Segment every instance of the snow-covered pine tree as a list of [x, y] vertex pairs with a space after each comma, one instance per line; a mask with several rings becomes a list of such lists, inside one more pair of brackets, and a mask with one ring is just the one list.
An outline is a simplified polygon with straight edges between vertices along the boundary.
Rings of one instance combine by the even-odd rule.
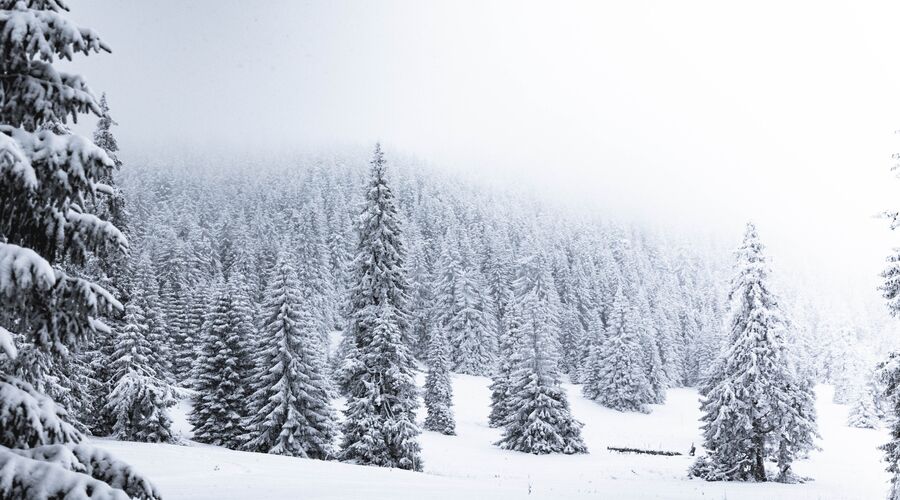
[[217, 286], [216, 297], [204, 326], [194, 373], [194, 387], [196, 394], [191, 412], [188, 416], [194, 431], [194, 439], [206, 443], [237, 449], [243, 446], [246, 432], [244, 427], [248, 392], [247, 383], [251, 365], [248, 350], [248, 342], [254, 332], [248, 320], [252, 316], [244, 287], [237, 273], [232, 272], [230, 281], [219, 281]]
[[459, 264], [453, 288], [453, 314], [446, 327], [450, 334], [453, 371], [471, 375], [487, 375], [491, 373], [494, 364], [495, 338], [496, 333], [492, 319], [492, 307], [486, 283], [477, 265], [467, 234], [460, 237]]
[[262, 330], [255, 346], [256, 358], [248, 420], [246, 426], [248, 430], [246, 449], [252, 451], [319, 459], [327, 459], [333, 456], [336, 431], [336, 415], [330, 404], [329, 382], [326, 376], [326, 362], [318, 329], [320, 322], [314, 317], [309, 303], [304, 301], [294, 268], [290, 265], [288, 253], [280, 253], [272, 271], [264, 305]]
[[[96, 197], [109, 191], [102, 181], [116, 166], [105, 152], [85, 138], [44, 128], [45, 124], [76, 119], [79, 113], [102, 113], [82, 77], [58, 71], [52, 66], [56, 59], [71, 59], [74, 53], [88, 54], [109, 50], [95, 32], [75, 26], [63, 14], [67, 9], [63, 0], [0, 0], [0, 117], [0, 325], [0, 351], [11, 360], [18, 354], [11, 329], [37, 348], [65, 358], [98, 331], [109, 332], [101, 317], [122, 308], [115, 298], [95, 282], [63, 271], [83, 265], [91, 255], [101, 258], [126, 251], [126, 239], [114, 225], [86, 211]], [[153, 486], [123, 462], [81, 443], [83, 436], [67, 422], [68, 416], [44, 395], [6, 371], [0, 374], [0, 455], [0, 498], [120, 498], [125, 495], [143, 499], [160, 498]]]
[[[110, 171], [100, 180], [109, 187], [108, 194], [102, 200], [97, 210], [100, 217], [107, 220], [127, 235], [129, 227], [129, 215], [124, 194], [115, 181], [114, 172]], [[104, 150], [112, 161], [116, 169], [121, 169], [122, 162], [117, 155], [119, 149], [118, 144], [111, 130], [112, 125], [119, 125], [110, 117], [110, 110], [105, 92], [99, 101], [100, 115], [93, 134], [93, 143]], [[120, 266], [124, 264], [124, 259], [117, 256], [107, 272], [113, 288], [118, 288], [123, 270]]]
[[494, 427], [502, 427], [511, 412], [507, 405], [509, 390], [509, 383], [511, 372], [511, 360], [514, 349], [513, 339], [509, 333], [511, 319], [508, 313], [512, 306], [514, 299], [512, 288], [510, 245], [508, 241], [499, 242], [493, 239], [494, 243], [490, 256], [490, 267], [489, 284], [493, 301], [495, 305], [496, 323], [498, 332], [497, 339], [497, 354], [491, 377], [491, 410], [489, 416], [489, 426]]
[[190, 354], [190, 363], [185, 380], [192, 381], [196, 380], [196, 369], [199, 364], [197, 362], [204, 337], [206, 317], [212, 309], [213, 298], [211, 296], [214, 291], [212, 290], [214, 283], [199, 283], [190, 294], [190, 305], [185, 310], [185, 325], [189, 334], [186, 344], [183, 348], [183, 353]]
[[409, 307], [411, 316], [410, 320], [411, 336], [414, 354], [419, 358], [427, 359], [428, 355], [430, 339], [435, 330], [435, 311], [433, 295], [434, 278], [425, 243], [419, 231], [407, 232], [410, 250], [407, 275], [410, 280], [410, 300]]
[[595, 337], [588, 360], [584, 384], [582, 388], [585, 397], [610, 408], [622, 411], [648, 412], [647, 404], [651, 397], [650, 383], [646, 377], [641, 340], [635, 330], [636, 316], [634, 308], [620, 287], [615, 297], [609, 320], [609, 324], [604, 333]]
[[[887, 471], [892, 474], [891, 483], [891, 489], [888, 495], [888, 500], [900, 500], [900, 352], [895, 351], [890, 353], [887, 360], [879, 363], [877, 373], [883, 386], [883, 396], [889, 407], [890, 420], [890, 441], [881, 446], [881, 450], [885, 453], [884, 459], [888, 464]], [[889, 303], [892, 308], [894, 303]]]
[[[89, 365], [85, 359], [86, 353], [79, 350], [64, 354], [47, 350], [33, 344], [28, 337], [17, 335], [16, 341], [18, 352], [16, 359], [9, 364], [8, 370], [16, 377], [32, 385], [36, 390], [49, 397], [68, 414], [68, 422], [81, 432], [87, 431], [90, 420], [91, 403], [93, 396], [90, 391], [93, 382]], [[0, 370], [6, 371], [6, 367], [0, 367]]]
[[295, 251], [299, 281], [304, 286], [297, 291], [303, 294], [302, 299], [311, 318], [315, 323], [313, 327], [323, 347], [328, 346], [330, 326], [336, 323], [338, 304], [332, 302], [335, 298], [334, 284], [331, 282], [330, 269], [322, 234], [322, 214], [316, 203], [309, 203], [294, 215], [292, 225], [295, 229], [293, 246]]
[[848, 426], [856, 428], [867, 428], [874, 429], [880, 427], [880, 422], [877, 405], [877, 390], [872, 380], [858, 385], [854, 396], [851, 400], [850, 407], [848, 414]]
[[573, 248], [571, 278], [572, 282], [568, 302], [566, 307], [570, 332], [563, 335], [562, 344], [563, 359], [561, 363], [563, 369], [569, 376], [573, 383], [580, 383], [589, 350], [591, 331], [600, 319], [598, 310], [600, 300], [595, 285], [597, 279], [596, 270], [588, 252], [576, 255]]
[[413, 374], [413, 360], [403, 339], [407, 327], [407, 282], [404, 273], [404, 250], [399, 217], [394, 196], [387, 183], [385, 160], [380, 145], [376, 145], [358, 229], [358, 244], [353, 266], [349, 308], [349, 334], [352, 341], [345, 364], [349, 393], [343, 428], [342, 459], [354, 463], [417, 470], [423, 469], [418, 438], [420, 432], [415, 422], [415, 411], [418, 405]]
[[666, 391], [669, 382], [666, 377], [665, 370], [660, 353], [661, 326], [656, 323], [656, 318], [651, 307], [646, 293], [639, 292], [637, 299], [637, 315], [640, 332], [639, 336], [642, 347], [646, 377], [648, 384], [648, 403], [661, 404], [665, 402]]
[[834, 389], [832, 401], [837, 404], [847, 405], [851, 403], [855, 395], [859, 381], [862, 375], [860, 354], [856, 348], [857, 338], [849, 326], [845, 325], [833, 332], [834, 336], [831, 347], [832, 353], [831, 359], [829, 364], [831, 369], [830, 378]]
[[130, 301], [138, 301], [142, 310], [144, 321], [147, 328], [146, 335], [146, 340], [152, 351], [152, 355], [147, 358], [148, 369], [153, 376], [165, 381], [171, 381], [171, 364], [169, 344], [170, 340], [168, 325], [162, 312], [160, 295], [158, 294], [159, 286], [152, 261], [146, 252], [140, 252], [133, 260], [130, 267], [134, 270], [134, 284]]
[[700, 458], [690, 473], [711, 480], [742, 480], [767, 481], [765, 462], [771, 458], [778, 462], [778, 480], [787, 481], [791, 478], [790, 468], [792, 461], [815, 447], [813, 440], [816, 436], [812, 388], [810, 383], [799, 379], [794, 368], [794, 357], [787, 350], [784, 338], [787, 325], [775, 296], [768, 286], [769, 270], [754, 224], [748, 224], [742, 245], [737, 252], [737, 270], [729, 297], [731, 304], [729, 341], [707, 382], [706, 396], [701, 400], [704, 444], [710, 456]]
[[424, 402], [427, 410], [427, 414], [424, 424], [425, 429], [448, 435], [455, 435], [455, 421], [452, 409], [452, 385], [449, 367], [449, 348], [446, 334], [439, 330], [432, 333], [429, 339], [429, 346], [427, 355], [428, 367], [425, 384]]
[[494, 427], [503, 427], [514, 410], [508, 405], [510, 399], [510, 383], [512, 372], [512, 358], [516, 349], [515, 342], [512, 332], [516, 332], [518, 327], [515, 317], [510, 314], [512, 309], [512, 303], [510, 300], [510, 308], [504, 313], [502, 333], [498, 339], [498, 354], [490, 386], [491, 392], [491, 410], [489, 416], [489, 426]]
[[888, 309], [891, 315], [895, 317], [900, 317], [900, 248], [895, 248], [893, 253], [886, 259], [888, 263], [881, 275], [883, 280], [879, 288], [887, 302]]
[[159, 348], [160, 339], [151, 335], [151, 323], [146, 312], [155, 305], [145, 294], [145, 288], [148, 283], [155, 283], [148, 271], [149, 258], [144, 257], [138, 266], [139, 272], [138, 284], [126, 308], [124, 323], [116, 338], [115, 348], [109, 360], [111, 390], [105, 399], [104, 413], [112, 424], [112, 434], [119, 439], [146, 442], [169, 442], [173, 441], [167, 409], [175, 404], [170, 387], [166, 380], [163, 365], [160, 360], [163, 352]]
[[532, 252], [519, 263], [519, 273], [514, 284], [515, 300], [510, 315], [509, 335], [513, 337], [513, 351], [507, 399], [505, 403], [509, 416], [505, 419], [502, 438], [496, 443], [500, 448], [535, 454], [561, 453], [570, 454], [588, 452], [581, 435], [582, 424], [572, 417], [565, 392], [561, 386], [555, 340], [558, 336], [558, 299], [548, 266], [541, 255]]

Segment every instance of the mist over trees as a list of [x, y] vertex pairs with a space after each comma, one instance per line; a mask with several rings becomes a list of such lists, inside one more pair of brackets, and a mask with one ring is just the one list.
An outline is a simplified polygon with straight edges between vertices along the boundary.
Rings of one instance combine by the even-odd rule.
[[[426, 477], [425, 442], [466, 443], [475, 427], [494, 434], [482, 446], [511, 462], [534, 455], [573, 455], [620, 452], [667, 457], [696, 452], [620, 447], [594, 450], [595, 431], [583, 416], [640, 423], [667, 414], [672, 400], [699, 392], [701, 447], [688, 474], [707, 481], [806, 482], [793, 466], [819, 448], [816, 384], [831, 384], [827, 409], [841, 404], [840, 424], [856, 434], [886, 426], [891, 438], [881, 448], [893, 481], [889, 498], [900, 500], [900, 356], [887, 332], [900, 330], [867, 299], [820, 293], [814, 282], [774, 269], [755, 226], [748, 223], [732, 263], [721, 249], [690, 231], [677, 235], [579, 210], [514, 185], [487, 185], [446, 173], [380, 144], [317, 150], [265, 150], [248, 142], [231, 152], [169, 149], [127, 152], [118, 148], [115, 94], [94, 94], [80, 75], [59, 70], [59, 62], [111, 51], [96, 32], [71, 23], [64, 0], [0, 0], [0, 498], [159, 499], [163, 496], [148, 478], [102, 449], [128, 440], [135, 450], [202, 449], [260, 460], [265, 453], [301, 466], [354, 470], [322, 460], [403, 470], [403, 477]], [[900, 249], [888, 256], [879, 290], [891, 315], [900, 317]], [[79, 115], [97, 118], [88, 138], [77, 134]], [[484, 398], [474, 419], [476, 385]]]

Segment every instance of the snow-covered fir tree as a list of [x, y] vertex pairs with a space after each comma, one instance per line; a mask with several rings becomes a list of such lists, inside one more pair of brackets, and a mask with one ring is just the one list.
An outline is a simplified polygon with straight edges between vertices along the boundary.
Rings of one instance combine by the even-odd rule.
[[609, 325], [604, 332], [596, 334], [591, 346], [582, 388], [585, 397], [608, 407], [621, 411], [648, 412], [647, 404], [651, 398], [650, 385], [646, 375], [643, 360], [643, 350], [635, 326], [637, 319], [634, 309], [621, 289], [616, 294], [609, 320]]
[[[89, 54], [109, 50], [94, 31], [77, 27], [63, 15], [67, 8], [61, 0], [5, 1], [0, 1], [0, 64], [3, 76], [0, 86], [0, 260], [0, 350], [7, 361], [17, 358], [16, 338], [59, 358], [68, 358], [97, 332], [110, 332], [101, 318], [122, 308], [119, 301], [80, 270], [91, 257], [104, 261], [109, 255], [123, 254], [127, 247], [125, 236], [112, 224], [90, 212], [90, 207], [109, 191], [102, 182], [117, 167], [112, 159], [90, 140], [45, 125], [75, 119], [79, 113], [101, 114], [100, 108], [80, 75], [59, 72], [53, 65], [57, 58], [70, 60], [75, 53]], [[7, 362], [0, 364], [0, 478], [0, 498], [22, 498], [161, 498], [154, 487], [127, 465], [85, 443], [82, 435], [68, 421], [68, 416], [54, 402], [8, 371]]]
[[861, 362], [858, 352], [855, 347], [857, 343], [854, 333], [846, 324], [835, 330], [831, 348], [833, 353], [831, 357], [829, 378], [834, 387], [833, 398], [834, 403], [845, 405], [850, 404], [856, 394], [859, 381], [862, 377]]
[[887, 412], [890, 417], [890, 440], [880, 447], [884, 452], [884, 459], [888, 466], [886, 470], [892, 474], [891, 481], [891, 488], [887, 496], [888, 500], [900, 500], [900, 352], [889, 353], [888, 359], [879, 363], [877, 373], [883, 385], [883, 396], [889, 408]]
[[322, 217], [324, 217], [316, 202], [305, 205], [301, 213], [294, 214], [292, 224], [296, 229], [294, 246], [300, 282], [304, 284], [302, 292], [304, 301], [308, 306], [308, 311], [313, 314], [312, 319], [316, 321], [315, 331], [319, 335], [323, 345], [327, 345], [329, 329], [336, 323], [338, 304], [335, 296], [336, 292], [330, 270], [328, 254], [325, 248]]
[[453, 288], [453, 313], [446, 327], [450, 333], [453, 370], [460, 373], [475, 375], [489, 375], [492, 369], [494, 352], [496, 343], [494, 323], [492, 319], [492, 306], [484, 278], [475, 261], [475, 257], [467, 236], [462, 236], [460, 240], [459, 264]]
[[410, 333], [414, 354], [421, 359], [427, 359], [430, 337], [434, 333], [437, 321], [435, 313], [433, 264], [430, 259], [428, 247], [418, 228], [413, 226], [414, 231], [407, 231], [411, 245], [407, 262], [408, 269], [407, 274], [410, 281]]
[[197, 394], [193, 399], [193, 406], [188, 416], [194, 431], [194, 439], [201, 442], [219, 445], [235, 449], [242, 447], [246, 439], [245, 418], [248, 409], [246, 403], [249, 395], [248, 380], [252, 363], [248, 350], [248, 340], [254, 337], [253, 326], [249, 323], [252, 313], [249, 307], [245, 287], [236, 273], [232, 273], [230, 281], [220, 281], [217, 286], [216, 297], [203, 329], [194, 372], [194, 388]]
[[887, 257], [887, 265], [881, 275], [883, 280], [879, 288], [887, 304], [888, 309], [891, 315], [895, 317], [900, 317], [900, 248], [895, 248], [893, 253]]
[[558, 336], [558, 299], [547, 264], [540, 255], [533, 253], [520, 262], [515, 287], [515, 299], [510, 315], [508, 335], [513, 337], [511, 366], [506, 401], [502, 403], [510, 414], [503, 421], [504, 428], [502, 438], [497, 443], [501, 448], [535, 454], [561, 453], [570, 454], [588, 452], [581, 435], [582, 424], [572, 417], [566, 395], [561, 386], [555, 340]]
[[308, 458], [325, 459], [333, 457], [336, 432], [336, 415], [330, 404], [329, 382], [327, 378], [325, 357], [312, 304], [304, 301], [295, 271], [286, 253], [280, 253], [271, 273], [264, 306], [262, 330], [255, 346], [256, 363], [252, 384], [253, 393], [249, 403], [247, 450]]
[[510, 382], [513, 368], [512, 362], [515, 346], [515, 339], [510, 332], [511, 325], [514, 320], [510, 315], [511, 311], [512, 299], [510, 299], [510, 308], [504, 314], [501, 324], [502, 332], [498, 340], [498, 353], [490, 384], [491, 396], [491, 410], [489, 416], [489, 426], [494, 427], [503, 427], [513, 410], [508, 404], [510, 400]]
[[[148, 319], [147, 311], [155, 305], [145, 294], [143, 287], [137, 287], [127, 306], [124, 323], [116, 338], [115, 348], [109, 359], [111, 389], [106, 401], [104, 411], [112, 425], [112, 434], [119, 439], [148, 442], [172, 442], [171, 421], [166, 409], [175, 404], [160, 360], [162, 353], [159, 348], [160, 340], [151, 334], [152, 321]], [[144, 266], [139, 266], [142, 275], [138, 280], [144, 284], [153, 283]]]
[[847, 424], [851, 427], [858, 428], [867, 428], [874, 429], [880, 427], [879, 413], [877, 404], [878, 392], [873, 381], [870, 380], [860, 384], [856, 388], [854, 396], [850, 401], [850, 405]]
[[452, 384], [450, 376], [449, 348], [446, 336], [443, 331], [437, 331], [430, 336], [427, 356], [428, 368], [425, 383], [424, 400], [427, 411], [427, 415], [423, 425], [425, 429], [448, 435], [455, 435], [455, 421], [452, 409]]
[[708, 480], [766, 481], [768, 477], [764, 463], [773, 458], [778, 464], [777, 480], [791, 480], [790, 468], [793, 461], [815, 447], [813, 440], [816, 436], [812, 383], [798, 378], [794, 365], [794, 356], [788, 351], [785, 341], [785, 331], [788, 325], [781, 311], [777, 298], [769, 287], [769, 269], [754, 225], [748, 223], [742, 244], [737, 253], [737, 270], [729, 297], [731, 304], [729, 340], [707, 381], [707, 387], [701, 400], [704, 444], [709, 455], [698, 460], [691, 472]]
[[413, 374], [413, 359], [404, 340], [404, 331], [408, 330], [407, 296], [408, 284], [404, 272], [404, 247], [395, 198], [387, 183], [385, 159], [380, 145], [376, 145], [358, 229], [358, 243], [352, 271], [352, 286], [349, 304], [349, 335], [352, 341], [345, 362], [349, 394], [343, 427], [341, 459], [354, 463], [415, 470], [423, 469], [418, 438], [420, 432], [415, 421], [415, 411], [418, 405]]
[[129, 303], [136, 301], [141, 309], [146, 328], [146, 341], [152, 350], [152, 355], [146, 358], [147, 368], [153, 375], [161, 380], [171, 380], [171, 364], [169, 344], [171, 340], [169, 333], [169, 325], [165, 318], [162, 309], [161, 299], [158, 293], [159, 285], [151, 259], [144, 251], [135, 256], [130, 266], [134, 271], [134, 282]]

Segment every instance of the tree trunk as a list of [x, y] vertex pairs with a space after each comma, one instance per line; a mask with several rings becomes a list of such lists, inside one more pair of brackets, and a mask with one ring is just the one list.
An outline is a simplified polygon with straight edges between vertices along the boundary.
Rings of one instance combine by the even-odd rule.
[[764, 482], [766, 481], [765, 463], [765, 458], [764, 454], [765, 444], [764, 440], [761, 436], [754, 439], [754, 463], [750, 472], [755, 481]]

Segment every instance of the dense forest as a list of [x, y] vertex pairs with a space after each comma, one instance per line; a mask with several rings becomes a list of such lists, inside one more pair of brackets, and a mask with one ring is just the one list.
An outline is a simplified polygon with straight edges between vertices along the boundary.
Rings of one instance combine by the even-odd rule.
[[[110, 50], [94, 32], [71, 25], [59, 0], [0, 1], [0, 363], [0, 498], [162, 498], [160, 492], [132, 467], [92, 444], [89, 436], [148, 443], [191, 444], [173, 429], [172, 407], [186, 403], [192, 441], [242, 451], [423, 471], [422, 432], [455, 436], [454, 376], [489, 378], [490, 404], [483, 421], [500, 432], [494, 448], [537, 455], [592, 453], [566, 387], [573, 383], [592, 406], [644, 415], [665, 404], [670, 388], [698, 388], [703, 452], [686, 473], [708, 481], [805, 482], [792, 466], [819, 448], [815, 384], [832, 383], [834, 403], [848, 405], [847, 426], [873, 429], [888, 420], [894, 439], [884, 446], [891, 473], [898, 473], [900, 426], [886, 417], [897, 412], [898, 360], [881, 352], [879, 316], [845, 305], [829, 311], [789, 285], [786, 301], [756, 225], [747, 222], [740, 245], [731, 257], [695, 240], [562, 207], [535, 193], [507, 186], [488, 187], [375, 144], [362, 150], [214, 158], [166, 153], [130, 156], [118, 150], [114, 109], [104, 94], [97, 99], [79, 76], [57, 71], [53, 61]], [[898, 310], [900, 258], [890, 257], [881, 291], [894, 315]], [[91, 140], [73, 133], [74, 119], [85, 113], [98, 118]], [[681, 452], [620, 448], [658, 456], [679, 456]]]

